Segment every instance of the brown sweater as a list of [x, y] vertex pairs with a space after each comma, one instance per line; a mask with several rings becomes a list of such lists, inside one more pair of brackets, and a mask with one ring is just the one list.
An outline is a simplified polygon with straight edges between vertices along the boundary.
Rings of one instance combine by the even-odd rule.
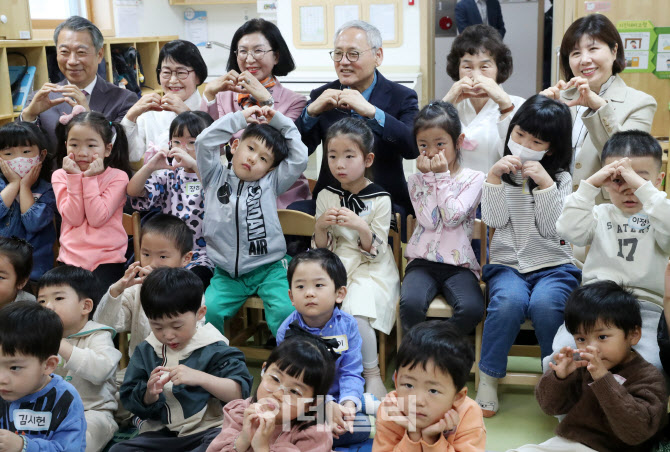
[[[585, 367], [580, 368], [563, 380], [557, 378], [554, 371], [550, 370], [544, 374], [536, 388], [536, 397], [543, 411], [550, 415], [566, 414], [565, 418], [558, 426], [555, 432], [558, 436], [581, 443], [596, 450], [604, 452], [640, 451], [649, 449], [643, 445], [665, 424], [667, 400], [664, 377], [656, 368], [635, 353], [634, 358], [628, 362], [615, 367], [604, 377], [595, 382]], [[626, 379], [622, 385], [615, 379], [614, 373]]]

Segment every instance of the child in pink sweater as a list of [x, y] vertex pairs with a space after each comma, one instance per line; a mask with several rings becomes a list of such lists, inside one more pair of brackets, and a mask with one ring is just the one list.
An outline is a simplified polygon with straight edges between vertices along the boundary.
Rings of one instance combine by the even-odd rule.
[[479, 284], [480, 267], [471, 245], [476, 210], [480, 200], [485, 175], [481, 172], [460, 166], [462, 144], [464, 139], [458, 114], [454, 106], [445, 102], [433, 102], [422, 109], [414, 121], [414, 133], [420, 153], [416, 163], [419, 172], [409, 177], [408, 187], [418, 224], [407, 244], [406, 255], [409, 262], [401, 289], [400, 316], [404, 332], [424, 320], [428, 307], [436, 295], [442, 294], [454, 310], [454, 315], [447, 322], [451, 323], [464, 335], [470, 333], [481, 320], [484, 312], [484, 301]]
[[[330, 428], [324, 422], [325, 398], [334, 379], [336, 355], [331, 345], [305, 331], [291, 336], [274, 349], [267, 361], [263, 365], [260, 383], [254, 396], [248, 399], [231, 401], [224, 406], [224, 419], [221, 432], [208, 447], [207, 452], [240, 452], [244, 451], [295, 452], [331, 452], [333, 440]], [[316, 412], [309, 411], [313, 406]]]
[[56, 197], [57, 207], [62, 219], [58, 262], [81, 267], [91, 271], [99, 278], [104, 287], [108, 287], [123, 276], [127, 238], [122, 222], [123, 207], [126, 201], [126, 187], [131, 173], [128, 157], [128, 143], [123, 129], [119, 124], [110, 122], [104, 115], [96, 112], [86, 112], [75, 107], [72, 114], [63, 116], [57, 130], [60, 144], [59, 154], [62, 158], [62, 169], [55, 171], [52, 177], [52, 185]]

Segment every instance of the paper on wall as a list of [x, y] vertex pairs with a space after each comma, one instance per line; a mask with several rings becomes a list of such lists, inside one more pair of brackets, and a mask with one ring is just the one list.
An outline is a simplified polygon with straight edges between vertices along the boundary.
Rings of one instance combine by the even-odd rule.
[[184, 12], [185, 24], [185, 39], [191, 42], [197, 46], [204, 46], [208, 40], [207, 11], [195, 11], [189, 8]]

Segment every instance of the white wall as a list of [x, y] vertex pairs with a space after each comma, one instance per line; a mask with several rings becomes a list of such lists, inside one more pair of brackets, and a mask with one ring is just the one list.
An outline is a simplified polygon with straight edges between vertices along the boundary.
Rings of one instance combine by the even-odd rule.
[[[504, 87], [507, 93], [527, 98], [536, 93], [537, 31], [537, 1], [521, 3], [501, 3], [503, 18], [505, 23], [506, 33], [504, 40], [511, 50], [514, 64], [514, 71], [511, 77], [505, 82]], [[436, 38], [435, 51], [436, 62], [435, 71], [435, 94], [436, 98], [442, 98], [454, 82], [446, 73], [446, 58], [451, 48], [454, 38]]]
[[[384, 60], [381, 68], [381, 72], [402, 66], [403, 71], [413, 70], [418, 71], [420, 65], [419, 38], [420, 18], [418, 2], [427, 0], [417, 0], [414, 5], [410, 6], [404, 0], [402, 9], [403, 23], [403, 44], [399, 47], [390, 47], [384, 48]], [[329, 44], [327, 49], [296, 49], [293, 43], [293, 30], [291, 0], [280, 0], [277, 17], [277, 24], [289, 46], [296, 63], [296, 67], [300, 70], [333, 70], [333, 63], [328, 53], [332, 48], [332, 36], [329, 37]]]
[[[177, 35], [183, 39], [185, 30], [183, 14], [186, 6], [170, 6], [167, 0], [141, 0], [137, 10], [139, 30], [139, 36], [154, 36]], [[229, 44], [236, 29], [248, 19], [258, 17], [255, 4], [234, 4], [232, 5], [200, 5], [192, 7], [198, 11], [207, 11], [208, 19], [208, 39]], [[199, 48], [208, 67], [209, 75], [224, 75], [229, 51], [215, 46], [211, 49]], [[125, 6], [119, 6], [114, 2], [116, 30], [119, 30], [119, 18], [118, 9]]]

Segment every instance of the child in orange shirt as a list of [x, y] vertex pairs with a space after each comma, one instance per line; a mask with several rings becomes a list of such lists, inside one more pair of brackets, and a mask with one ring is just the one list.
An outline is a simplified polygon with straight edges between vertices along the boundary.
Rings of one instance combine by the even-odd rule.
[[397, 355], [398, 369], [394, 377], [396, 391], [389, 393], [380, 406], [377, 416], [377, 431], [374, 439], [373, 452], [395, 451], [410, 452], [432, 451], [449, 452], [468, 452], [485, 451], [486, 433], [481, 409], [476, 402], [468, 397], [466, 382], [474, 361], [474, 351], [468, 341], [450, 325], [440, 321], [430, 321], [418, 324], [404, 337]]

